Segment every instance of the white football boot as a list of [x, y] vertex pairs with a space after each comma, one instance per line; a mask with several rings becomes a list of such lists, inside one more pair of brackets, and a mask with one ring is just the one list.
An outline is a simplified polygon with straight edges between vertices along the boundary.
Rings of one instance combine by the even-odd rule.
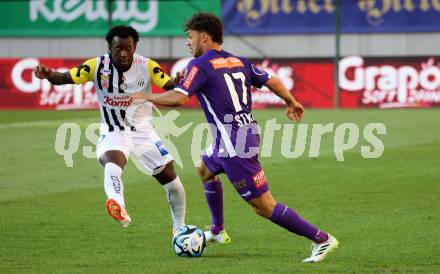
[[204, 232], [205, 236], [207, 242], [215, 242], [221, 244], [229, 244], [231, 241], [230, 237], [228, 235], [225, 230], [223, 230], [218, 233], [220, 234], [214, 234], [210, 231], [206, 231]]
[[322, 243], [316, 244], [318, 243], [312, 243], [312, 250], [311, 255], [310, 257], [303, 260], [303, 262], [308, 263], [320, 262], [320, 261], [324, 260], [327, 255], [331, 252], [338, 248], [339, 244], [338, 240], [332, 236], [333, 235], [328, 234], [329, 239], [326, 241]]

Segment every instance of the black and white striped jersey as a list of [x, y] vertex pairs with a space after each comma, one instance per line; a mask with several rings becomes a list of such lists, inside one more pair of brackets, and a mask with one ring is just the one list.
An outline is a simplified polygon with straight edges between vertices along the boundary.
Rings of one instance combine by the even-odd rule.
[[150, 104], [143, 104], [136, 107], [133, 117], [127, 122], [127, 109], [131, 106], [130, 95], [135, 92], [139, 92], [152, 93], [152, 84], [161, 88], [171, 79], [154, 60], [141, 56], [135, 53], [132, 64], [129, 70], [124, 72], [118, 71], [112, 63], [109, 54], [87, 60], [80, 66], [70, 69], [70, 74], [75, 84], [81, 84], [89, 81], [93, 81], [97, 91], [97, 97], [100, 109], [102, 125], [101, 130], [115, 131], [132, 130], [147, 130], [152, 128], [150, 120], [152, 109]]

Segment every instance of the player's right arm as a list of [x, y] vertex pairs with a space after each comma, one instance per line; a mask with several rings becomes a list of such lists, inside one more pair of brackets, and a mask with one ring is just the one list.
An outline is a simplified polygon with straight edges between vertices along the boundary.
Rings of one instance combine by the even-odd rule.
[[56, 85], [70, 84], [74, 84], [74, 82], [69, 72], [69, 71], [63, 73], [55, 71], [53, 69], [43, 65], [37, 65], [39, 66], [35, 67], [34, 72], [35, 76], [40, 79], [47, 79], [51, 84]]
[[55, 85], [72, 84], [81, 84], [89, 81], [93, 81], [96, 69], [96, 65], [97, 61], [95, 57], [86, 61], [79, 66], [72, 68], [68, 71], [63, 73], [55, 71], [53, 69], [43, 65], [40, 65], [35, 68], [34, 71], [36, 77], [42, 79], [46, 79], [50, 82]]

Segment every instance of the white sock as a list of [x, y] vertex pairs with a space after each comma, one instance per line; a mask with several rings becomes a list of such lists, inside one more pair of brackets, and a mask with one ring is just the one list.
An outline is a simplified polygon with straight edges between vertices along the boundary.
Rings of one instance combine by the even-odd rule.
[[178, 175], [174, 180], [164, 185], [163, 186], [165, 190], [167, 195], [167, 199], [170, 205], [170, 209], [173, 223], [173, 228], [176, 229], [185, 224], [186, 202], [186, 198], [185, 191]]
[[104, 187], [107, 197], [116, 200], [121, 206], [125, 208], [125, 203], [123, 195], [123, 183], [121, 178], [122, 172], [122, 168], [114, 163], [110, 162], [105, 165], [104, 172]]

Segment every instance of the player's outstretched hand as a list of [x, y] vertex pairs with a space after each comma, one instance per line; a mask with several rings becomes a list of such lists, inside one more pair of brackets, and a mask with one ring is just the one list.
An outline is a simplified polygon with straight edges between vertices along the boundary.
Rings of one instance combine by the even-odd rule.
[[298, 102], [296, 101], [292, 103], [287, 105], [286, 110], [286, 114], [289, 119], [294, 121], [295, 122], [300, 122], [302, 119], [304, 115], [304, 107]]
[[133, 102], [139, 103], [143, 103], [148, 100], [148, 94], [141, 92], [136, 92], [134, 93], [130, 96], [130, 100]]
[[34, 73], [37, 78], [42, 79], [47, 79], [50, 75], [52, 72], [53, 71], [49, 68], [43, 65], [38, 65], [38, 66], [34, 68]]
[[177, 86], [182, 79], [184, 75], [184, 73], [182, 70], [181, 72], [177, 72], [177, 73], [174, 79], [175, 86]]

